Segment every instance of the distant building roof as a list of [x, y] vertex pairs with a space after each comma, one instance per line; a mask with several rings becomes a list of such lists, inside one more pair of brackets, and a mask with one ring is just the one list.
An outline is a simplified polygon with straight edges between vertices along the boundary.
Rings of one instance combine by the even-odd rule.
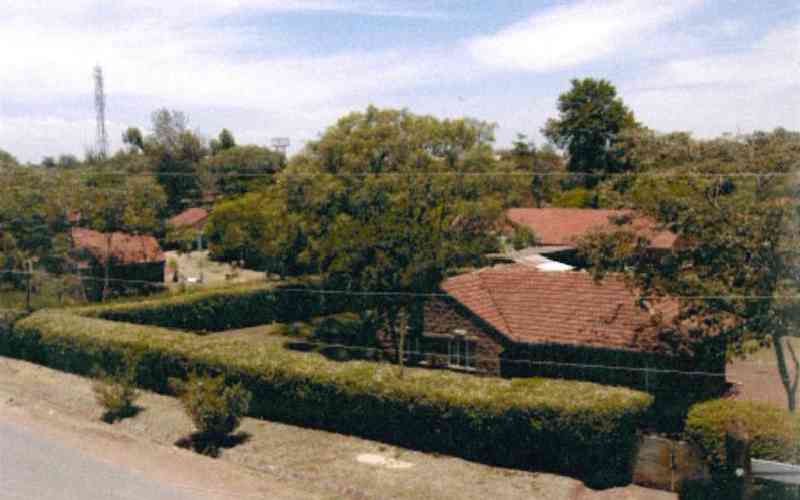
[[194, 226], [205, 221], [209, 215], [209, 211], [203, 208], [195, 207], [194, 208], [190, 208], [169, 219], [168, 224], [174, 227], [183, 227]]
[[[112, 261], [118, 264], [124, 264], [154, 262], [164, 262], [165, 258], [163, 251], [155, 238], [147, 235], [135, 235], [119, 232], [113, 232], [111, 241], [110, 250]], [[100, 261], [105, 261], [109, 252], [107, 234], [84, 228], [72, 228], [71, 233], [74, 248], [87, 251]]]
[[664, 299], [653, 304], [641, 304], [638, 295], [628, 288], [621, 278], [612, 275], [597, 283], [587, 272], [544, 272], [526, 264], [511, 264], [486, 268], [447, 279], [441, 284], [441, 289], [513, 342], [526, 343], [552, 343], [653, 352], [662, 350], [660, 346], [658, 316], [665, 322], [677, 316], [678, 302], [673, 299]]
[[[528, 227], [534, 232], [538, 239], [538, 244], [544, 246], [573, 246], [578, 239], [594, 231], [607, 232], [626, 229], [631, 230], [650, 239], [652, 248], [672, 249], [677, 240], [677, 235], [669, 231], [659, 229], [654, 221], [645, 217], [632, 217], [634, 212], [627, 210], [587, 209], [567, 208], [513, 208], [506, 211], [506, 216], [512, 223]], [[613, 223], [612, 218], [627, 218], [631, 218], [628, 223], [620, 225]]]

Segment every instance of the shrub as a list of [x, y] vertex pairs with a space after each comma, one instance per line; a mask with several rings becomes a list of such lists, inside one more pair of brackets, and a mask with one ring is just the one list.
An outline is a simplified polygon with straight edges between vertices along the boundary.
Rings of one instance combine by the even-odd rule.
[[510, 243], [514, 250], [521, 250], [525, 248], [533, 246], [537, 243], [537, 238], [534, 232], [529, 227], [515, 225], [511, 236]]
[[239, 427], [241, 418], [247, 413], [252, 396], [241, 384], [227, 385], [223, 374], [215, 377], [199, 375], [193, 372], [186, 382], [173, 382], [186, 412], [191, 419], [199, 433], [213, 440], [220, 440]]
[[596, 206], [596, 195], [591, 191], [585, 188], [578, 187], [561, 193], [553, 199], [553, 205], [557, 207], [566, 208], [592, 208]]
[[64, 370], [83, 373], [96, 362], [104, 367], [115, 366], [131, 351], [141, 358], [136, 382], [155, 391], [169, 392], [169, 377], [186, 378], [191, 372], [223, 374], [231, 384], [239, 383], [253, 394], [249, 415], [347, 433], [431, 451], [441, 452], [502, 466], [553, 471], [576, 475], [596, 486], [630, 482], [631, 462], [637, 443], [637, 429], [653, 398], [638, 391], [583, 382], [549, 379], [507, 379], [467, 376], [447, 371], [407, 368], [404, 378], [398, 379], [395, 366], [365, 361], [334, 362], [317, 353], [302, 353], [286, 349], [286, 338], [263, 336], [256, 341], [223, 335], [198, 336], [191, 333], [78, 316], [65, 311], [41, 311], [17, 323], [12, 333], [0, 338], [0, 351]]
[[100, 419], [109, 423], [134, 415], [138, 409], [134, 404], [140, 395], [135, 387], [136, 362], [129, 353], [125, 358], [125, 363], [122, 369], [118, 370], [116, 374], [110, 375], [96, 365], [94, 369], [96, 379], [92, 386], [96, 401], [106, 410]]
[[755, 458], [800, 464], [800, 416], [768, 404], [755, 402], [720, 399], [697, 404], [690, 409], [686, 422], [685, 431], [687, 438], [697, 443], [704, 452], [713, 469], [718, 470], [725, 465], [725, 436], [727, 430], [734, 422], [739, 421], [752, 438], [751, 455]]

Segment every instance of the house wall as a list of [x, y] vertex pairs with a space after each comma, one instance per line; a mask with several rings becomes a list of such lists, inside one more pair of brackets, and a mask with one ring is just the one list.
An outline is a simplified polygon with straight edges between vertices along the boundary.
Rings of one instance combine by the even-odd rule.
[[[454, 300], [445, 298], [435, 298], [424, 304], [424, 334], [418, 345], [411, 340], [411, 349], [425, 354], [407, 357], [407, 363], [440, 368], [450, 368], [448, 357], [448, 344], [456, 338], [455, 330], [464, 330], [466, 338], [473, 342], [476, 360], [473, 372], [506, 377], [549, 377], [570, 379], [625, 386], [668, 395], [683, 394], [692, 398], [719, 393], [725, 388], [725, 358], [720, 339], [712, 339], [697, 345], [695, 357], [672, 357], [663, 354], [558, 344], [524, 344], [512, 342]], [[396, 359], [395, 340], [384, 330], [378, 330], [378, 343], [392, 358]], [[405, 320], [398, 318], [398, 328], [405, 328]], [[676, 372], [692, 372], [688, 376]]]
[[[505, 348], [500, 338], [489, 332], [479, 319], [472, 316], [455, 302], [444, 298], [436, 298], [427, 301], [424, 305], [424, 336], [419, 342], [409, 341], [411, 351], [424, 353], [420, 355], [409, 356], [408, 360], [409, 364], [419, 364], [439, 368], [450, 367], [448, 352], [450, 343], [457, 339], [456, 331], [464, 331], [464, 339], [468, 340], [473, 348], [471, 353], [475, 360], [474, 369], [470, 370], [479, 373], [501, 375], [501, 355]], [[396, 359], [396, 342], [384, 328], [378, 331], [378, 344]], [[398, 329], [405, 328], [406, 321], [401, 317], [398, 321]]]
[[[109, 287], [114, 295], [124, 295], [150, 293], [163, 290], [165, 277], [165, 261], [157, 262], [135, 263], [121, 265], [112, 265], [109, 274], [110, 280]], [[87, 295], [90, 300], [101, 300], [102, 292], [104, 286], [105, 270], [102, 266], [90, 266], [82, 270], [83, 280]]]

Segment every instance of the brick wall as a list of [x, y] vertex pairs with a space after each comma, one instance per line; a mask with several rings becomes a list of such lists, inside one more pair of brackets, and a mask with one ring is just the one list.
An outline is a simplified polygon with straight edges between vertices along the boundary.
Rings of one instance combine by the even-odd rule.
[[[421, 356], [413, 356], [409, 358], [410, 364], [420, 364], [440, 368], [449, 367], [449, 344], [457, 340], [459, 336], [456, 332], [463, 333], [463, 338], [470, 343], [470, 353], [474, 360], [474, 372], [500, 375], [501, 364], [500, 358], [505, 349], [503, 340], [490, 331], [482, 322], [452, 300], [441, 298], [427, 300], [424, 306], [424, 337], [418, 341], [409, 341], [411, 351], [425, 353]], [[382, 329], [378, 331], [378, 340], [382, 348], [395, 356], [395, 342], [386, 330]], [[398, 320], [398, 328], [404, 328], [406, 323], [402, 315]]]

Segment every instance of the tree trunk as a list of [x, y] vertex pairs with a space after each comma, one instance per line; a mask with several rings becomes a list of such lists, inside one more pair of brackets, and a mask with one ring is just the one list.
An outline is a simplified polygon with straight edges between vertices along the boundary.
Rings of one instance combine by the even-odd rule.
[[790, 372], [788, 362], [784, 350], [783, 335], [774, 337], [773, 343], [780, 377], [787, 394], [788, 409], [792, 412], [796, 412], [798, 382], [800, 379], [800, 362], [791, 344], [787, 342], [786, 347], [792, 358], [794, 370], [794, 378]]
[[32, 285], [33, 265], [29, 259], [26, 264], [27, 269], [26, 296], [26, 308], [28, 311], [32, 311], [31, 302]]
[[106, 301], [109, 289], [110, 281], [111, 254], [111, 248], [113, 233], [109, 233], [106, 237], [107, 245], [107, 252], [105, 260], [104, 283], [102, 293], [102, 302]]
[[399, 378], [403, 378], [404, 372], [403, 354], [405, 338], [405, 333], [403, 328], [398, 329], [402, 332], [398, 335], [397, 321], [398, 317], [398, 310], [394, 307], [389, 307], [386, 312], [387, 322], [387, 328], [389, 331], [390, 337], [395, 340], [396, 354], [396, 359], [399, 366]]

